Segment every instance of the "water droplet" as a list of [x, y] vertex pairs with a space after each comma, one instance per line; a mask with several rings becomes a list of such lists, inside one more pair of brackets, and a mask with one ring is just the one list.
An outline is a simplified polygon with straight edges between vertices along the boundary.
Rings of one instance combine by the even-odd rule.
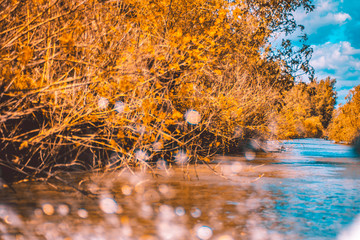
[[82, 209], [78, 209], [77, 213], [79, 217], [84, 219], [88, 217], [88, 213], [87, 210], [80, 208]]
[[256, 157], [256, 153], [254, 151], [250, 150], [246, 150], [245, 152], [245, 156], [246, 160], [249, 160], [250, 161], [255, 159]]
[[53, 206], [51, 204], [47, 203], [46, 203], [42, 205], [42, 209], [45, 214], [51, 216], [49, 215], [53, 215], [55, 211]]
[[186, 121], [190, 124], [195, 125], [199, 123], [201, 119], [200, 113], [195, 110], [189, 110], [185, 113], [185, 117], [184, 115]]
[[149, 158], [149, 156], [146, 151], [141, 150], [137, 150], [136, 152], [135, 150], [135, 158], [139, 161], [147, 161]]
[[[12, 210], [12, 208], [6, 205], [1, 205], [0, 203], [0, 219], [1, 219], [7, 224], [19, 227], [23, 224], [22, 220], [18, 217], [20, 217], [16, 212]], [[2, 226], [2, 224], [0, 222], [0, 229]], [[1, 229], [0, 230], [1, 233]]]
[[188, 157], [185, 151], [184, 150], [180, 150], [176, 153], [175, 158], [175, 160], [177, 164], [182, 165], [186, 164], [188, 161]]
[[70, 210], [69, 206], [66, 204], [60, 204], [57, 208], [57, 213], [62, 216], [65, 216], [69, 214]]
[[167, 164], [165, 160], [161, 159], [159, 159], [156, 164], [158, 169], [162, 170], [166, 170]]
[[200, 209], [198, 208], [192, 208], [190, 213], [193, 218], [199, 218], [201, 215], [202, 214]]
[[184, 235], [186, 234], [186, 230], [184, 226], [176, 223], [172, 222], [161, 221], [157, 226], [158, 234], [162, 240], [176, 240], [187, 239]]
[[121, 101], [117, 101], [114, 106], [114, 110], [118, 112], [119, 113], [120, 113], [124, 112], [126, 104]]
[[118, 206], [115, 200], [111, 198], [102, 198], [104, 199], [100, 199], [100, 208], [104, 213], [111, 214], [116, 213], [118, 209]]
[[107, 98], [101, 97], [100, 99], [99, 97], [98, 104], [98, 108], [101, 110], [103, 110], [107, 108], [109, 104], [109, 100]]
[[131, 195], [132, 191], [132, 187], [128, 185], [123, 185], [121, 189], [122, 193], [127, 196]]
[[177, 216], [184, 216], [185, 214], [185, 209], [183, 207], [179, 206], [180, 207], [176, 207], [175, 212]]
[[201, 227], [197, 227], [196, 232], [197, 237], [201, 239], [202, 240], [207, 240], [211, 238], [213, 234], [213, 232], [211, 228], [207, 226], [199, 226]]

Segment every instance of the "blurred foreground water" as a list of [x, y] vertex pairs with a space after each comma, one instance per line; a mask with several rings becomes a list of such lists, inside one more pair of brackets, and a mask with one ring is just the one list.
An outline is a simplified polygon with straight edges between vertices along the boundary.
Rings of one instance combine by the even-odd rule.
[[263, 154], [246, 153], [247, 159], [241, 156], [217, 156], [214, 164], [173, 168], [160, 163], [155, 175], [141, 171], [133, 173], [128, 170], [106, 173], [95, 173], [64, 175], [63, 178], [80, 188], [90, 191], [93, 195], [86, 196], [68, 186], [62, 186], [36, 182], [25, 182], [14, 185], [16, 193], [8, 188], [0, 189], [0, 239], [77, 239], [91, 240], [114, 239], [168, 240], [185, 239], [210, 239], [223, 240], [246, 239], [262, 240], [267, 239], [336, 239], [343, 240], [360, 239], [360, 161], [349, 146], [334, 144], [329, 141], [317, 139], [302, 139], [282, 142], [287, 151], [279, 153]]

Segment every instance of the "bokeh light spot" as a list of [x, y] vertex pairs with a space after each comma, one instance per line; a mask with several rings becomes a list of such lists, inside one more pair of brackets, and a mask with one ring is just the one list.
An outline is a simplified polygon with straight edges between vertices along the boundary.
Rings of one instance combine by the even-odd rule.
[[190, 124], [195, 125], [199, 123], [201, 119], [200, 113], [195, 110], [188, 110], [185, 114], [184, 116], [187, 123], [188, 122]]
[[100, 99], [99, 97], [98, 104], [98, 108], [101, 110], [103, 110], [107, 108], [109, 104], [109, 100], [107, 98], [103, 97], [102, 97]]
[[211, 228], [207, 226], [199, 226], [201, 227], [197, 227], [196, 232], [197, 237], [201, 239], [202, 240], [207, 240], [211, 238], [213, 234], [213, 232]]
[[175, 162], [180, 165], [183, 165], [187, 163], [188, 161], [188, 157], [185, 151], [184, 150], [180, 150], [176, 153], [175, 158]]
[[88, 213], [87, 210], [86, 210], [82, 208], [80, 209], [78, 209], [77, 213], [79, 217], [84, 219], [88, 217]]
[[136, 152], [135, 150], [135, 158], [139, 161], [147, 161], [149, 158], [149, 156], [146, 151], [141, 150], [137, 150]]
[[121, 101], [117, 101], [114, 106], [114, 110], [118, 112], [119, 113], [120, 113], [124, 112], [126, 104]]
[[175, 212], [177, 216], [184, 216], [186, 212], [185, 213], [185, 209], [181, 206], [177, 206], [179, 207], [176, 207]]
[[202, 213], [200, 209], [198, 208], [192, 208], [190, 213], [193, 218], [199, 218], [200, 217]]
[[163, 147], [163, 146], [162, 142], [161, 142], [157, 141], [159, 142], [154, 142], [152, 145], [153, 152], [154, 151], [161, 151]]
[[100, 199], [100, 208], [104, 213], [111, 214], [116, 213], [118, 209], [118, 207], [117, 203], [114, 199], [110, 198], [102, 198], [104, 199]]
[[70, 210], [69, 206], [66, 204], [60, 204], [57, 208], [57, 213], [62, 216], [65, 216], [69, 214]]
[[131, 186], [127, 185], [123, 185], [121, 188], [122, 193], [127, 196], [131, 195], [132, 191], [133, 190]]
[[256, 153], [254, 151], [250, 150], [246, 150], [244, 155], [245, 155], [246, 160], [252, 161], [253, 160], [256, 158]]
[[53, 215], [55, 211], [53, 205], [49, 204], [50, 203], [46, 203], [42, 205], [42, 209], [45, 214], [51, 216], [49, 215]]
[[161, 170], [165, 170], [167, 168], [167, 164], [165, 160], [163, 159], [159, 159], [156, 164], [157, 168]]

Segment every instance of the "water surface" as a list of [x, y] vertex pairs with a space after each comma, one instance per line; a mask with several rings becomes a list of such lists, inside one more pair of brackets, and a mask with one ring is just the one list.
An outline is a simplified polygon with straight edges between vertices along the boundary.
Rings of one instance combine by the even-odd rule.
[[[69, 175], [62, 176], [70, 185], [56, 183], [26, 182], [15, 185], [16, 193], [7, 188], [0, 189], [0, 234], [3, 239], [164, 239], [215, 239], [220, 240], [243, 239], [349, 239], [351, 234], [356, 239], [360, 239], [360, 235], [355, 236], [356, 228], [360, 229], [360, 220], [356, 222], [356, 218], [360, 213], [360, 160], [349, 146], [334, 144], [332, 142], [318, 139], [302, 139], [282, 142], [287, 151], [281, 153], [257, 154], [254, 160], [247, 160], [242, 156], [217, 156], [213, 164], [178, 167], [170, 166], [152, 171], [138, 171], [134, 173], [126, 170], [109, 173], [93, 173]], [[70, 186], [91, 191], [91, 195], [84, 195]]]

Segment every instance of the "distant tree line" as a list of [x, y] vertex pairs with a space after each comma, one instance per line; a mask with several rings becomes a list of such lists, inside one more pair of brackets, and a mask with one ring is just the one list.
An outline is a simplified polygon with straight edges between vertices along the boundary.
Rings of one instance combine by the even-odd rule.
[[318, 81], [316, 79], [308, 83], [301, 82], [296, 84], [289, 90], [282, 93], [278, 111], [275, 113], [272, 133], [279, 139], [306, 138], [317, 138], [321, 137], [328, 138], [337, 142], [351, 143], [359, 136], [360, 128], [360, 85], [355, 87], [346, 98], [348, 103], [338, 106], [338, 109], [335, 108], [336, 100], [336, 94], [335, 86], [336, 80], [329, 77]]
[[360, 135], [360, 85], [357, 85], [354, 89], [350, 91], [349, 95], [346, 98], [347, 102], [334, 111], [334, 115], [330, 124], [328, 128], [327, 136], [332, 139], [338, 142], [354, 143], [358, 139]]

